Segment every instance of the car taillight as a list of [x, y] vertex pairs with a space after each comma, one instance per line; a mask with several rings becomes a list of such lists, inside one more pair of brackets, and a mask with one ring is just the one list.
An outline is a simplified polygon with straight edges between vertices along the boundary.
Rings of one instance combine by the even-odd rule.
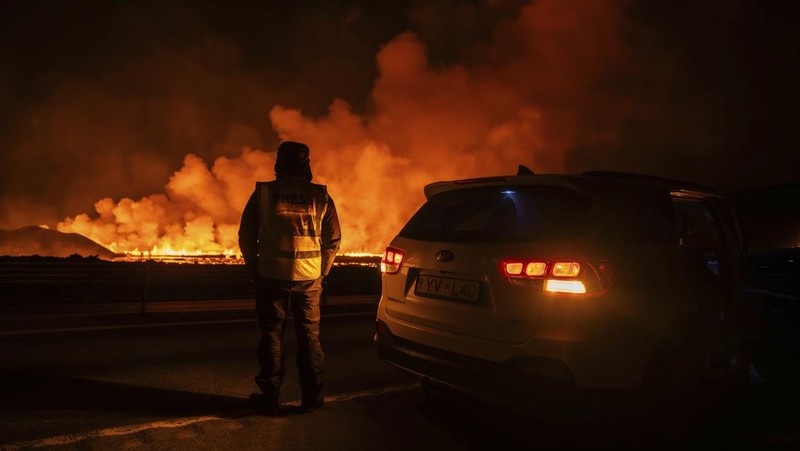
[[551, 272], [554, 277], [575, 277], [579, 274], [581, 266], [579, 262], [563, 262], [559, 261], [554, 263]]
[[399, 272], [405, 256], [405, 252], [391, 247], [387, 247], [381, 262], [381, 272], [389, 274], [394, 274]]
[[501, 261], [500, 265], [502, 274], [512, 281], [541, 280], [544, 291], [549, 293], [581, 295], [586, 294], [599, 294], [607, 290], [611, 283], [612, 270], [608, 262], [585, 262], [548, 258], [538, 259], [531, 260], [521, 259], [509, 259]]
[[547, 263], [540, 261], [530, 261], [506, 260], [501, 263], [501, 267], [504, 274], [508, 277], [536, 277], [545, 275], [547, 268]]
[[586, 294], [586, 288], [583, 282], [579, 280], [545, 279], [544, 290], [548, 292], [555, 293], [582, 294]]

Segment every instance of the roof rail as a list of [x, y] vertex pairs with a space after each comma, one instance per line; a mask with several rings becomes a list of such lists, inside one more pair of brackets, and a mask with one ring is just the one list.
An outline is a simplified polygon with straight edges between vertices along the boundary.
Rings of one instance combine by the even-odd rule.
[[662, 177], [642, 174], [617, 171], [596, 170], [592, 171], [586, 171], [581, 174], [583, 176], [614, 177], [635, 179], [674, 184], [715, 193], [720, 192], [717, 189], [697, 183], [683, 180], [666, 178]]

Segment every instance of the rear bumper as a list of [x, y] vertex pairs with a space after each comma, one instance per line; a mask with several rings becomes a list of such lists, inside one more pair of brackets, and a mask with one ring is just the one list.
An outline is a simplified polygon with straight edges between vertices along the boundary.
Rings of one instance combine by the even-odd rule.
[[[444, 365], [457, 373], [454, 377], [462, 377], [463, 367], [472, 370], [479, 368], [477, 379], [483, 389], [494, 374], [502, 374], [501, 384], [507, 384], [508, 380], [521, 380], [524, 390], [531, 384], [538, 386], [556, 383], [588, 390], [629, 390], [638, 388], [655, 345], [657, 333], [650, 323], [638, 321], [642, 315], [631, 317], [596, 310], [608, 309], [606, 303], [583, 303], [577, 308], [574, 302], [553, 302], [548, 307], [548, 313], [528, 339], [520, 343], [506, 342], [484, 338], [478, 333], [468, 335], [434, 327], [422, 321], [415, 321], [393, 315], [387, 306], [391, 304], [384, 293], [377, 310], [377, 320], [384, 323], [391, 341], [378, 337], [378, 344], [392, 349], [405, 355], [385, 358], [388, 362], [415, 373], [433, 378], [429, 373], [440, 370], [434, 365]], [[441, 376], [445, 382], [454, 378]], [[463, 382], [453, 385], [474, 385]]]
[[530, 357], [519, 357], [501, 362], [495, 362], [433, 348], [406, 340], [385, 332], [375, 334], [375, 343], [378, 356], [385, 361], [407, 372], [473, 395], [522, 410], [541, 413], [566, 413], [590, 400], [618, 395], [608, 390], [596, 390], [579, 387], [565, 365], [555, 360]]

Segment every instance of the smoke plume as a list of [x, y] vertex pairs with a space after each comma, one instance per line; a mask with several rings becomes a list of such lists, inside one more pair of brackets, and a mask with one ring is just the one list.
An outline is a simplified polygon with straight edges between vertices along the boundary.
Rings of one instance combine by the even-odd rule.
[[[69, 108], [35, 109], [50, 128], [49, 140], [36, 140], [35, 130], [26, 135], [39, 145], [27, 147], [52, 169], [80, 157], [83, 147], [109, 148], [109, 152], [84, 158], [82, 177], [44, 179], [49, 194], [61, 185], [95, 197], [94, 212], [69, 216], [57, 225], [60, 231], [81, 233], [117, 251], [236, 253], [236, 234], [240, 213], [257, 180], [273, 179], [274, 149], [280, 139], [308, 143], [316, 182], [326, 184], [336, 203], [343, 228], [343, 251], [379, 252], [423, 201], [422, 186], [433, 181], [512, 173], [523, 163], [537, 172], [576, 172], [592, 169], [625, 170], [713, 183], [741, 164], [742, 148], [729, 155], [724, 153], [730, 140], [749, 141], [742, 130], [768, 134], [768, 120], [749, 130], [742, 112], [755, 103], [725, 101], [749, 82], [745, 76], [721, 79], [737, 72], [743, 54], [727, 53], [735, 19], [748, 11], [720, 2], [709, 8], [681, 1], [681, 14], [666, 15], [654, 1], [540, 0], [521, 5], [513, 1], [461, 3], [452, 1], [440, 9], [428, 2], [413, 3], [406, 28], [383, 40], [370, 65], [354, 63], [368, 50], [357, 38], [367, 30], [373, 38], [384, 27], [363, 22], [372, 12], [355, 9], [338, 16], [324, 13], [298, 21], [304, 33], [293, 34], [283, 50], [300, 62], [291, 67], [266, 69], [231, 38], [207, 36], [173, 52], [156, 51], [104, 82], [129, 95], [107, 101], [102, 86], [59, 84], [53, 96]], [[767, 178], [793, 165], [773, 165], [751, 179]], [[369, 74], [374, 78], [360, 99], [357, 78]], [[4, 195], [3, 212], [26, 203]], [[97, 127], [120, 110], [126, 120]], [[48, 152], [46, 143], [66, 150], [63, 158]], [[153, 131], [167, 123], [167, 141]], [[696, 31], [715, 26], [717, 34], [707, 36]], [[327, 108], [319, 108], [322, 87], [333, 94], [321, 100]], [[777, 103], [790, 105], [792, 97], [775, 96]], [[773, 134], [776, 143], [793, 137]], [[33, 206], [30, 216], [42, 215], [41, 208]], [[695, 30], [694, 40], [687, 38], [685, 30]], [[769, 158], [758, 161], [766, 169]]]
[[[379, 252], [423, 201], [422, 186], [433, 181], [513, 172], [519, 163], [544, 172], [563, 170], [566, 156], [579, 138], [591, 141], [616, 139], [603, 134], [639, 105], [616, 101], [607, 111], [592, 111], [601, 123], [593, 125], [589, 133], [581, 129], [581, 115], [589, 113], [583, 103], [594, 105], [608, 92], [597, 87], [627, 76], [618, 68], [629, 67], [629, 53], [621, 39], [619, 7], [611, 2], [582, 1], [579, 8], [566, 7], [563, 2], [548, 0], [526, 5], [515, 19], [499, 25], [482, 61], [466, 64], [432, 65], [424, 41], [409, 31], [395, 37], [381, 48], [376, 57], [378, 75], [372, 90], [370, 112], [358, 114], [345, 100], [333, 100], [324, 116], [310, 117], [291, 107], [274, 106], [268, 116], [279, 139], [305, 142], [310, 146], [315, 181], [326, 184], [337, 205], [343, 229], [343, 251]], [[85, 214], [63, 220], [58, 230], [83, 234], [117, 251], [186, 252], [234, 252], [239, 215], [257, 180], [271, 180], [275, 153], [246, 149], [237, 158], [221, 157], [209, 165], [192, 153], [184, 159], [183, 167], [171, 176], [165, 194], [150, 195], [137, 201], [102, 199], [95, 204], [96, 218]]]

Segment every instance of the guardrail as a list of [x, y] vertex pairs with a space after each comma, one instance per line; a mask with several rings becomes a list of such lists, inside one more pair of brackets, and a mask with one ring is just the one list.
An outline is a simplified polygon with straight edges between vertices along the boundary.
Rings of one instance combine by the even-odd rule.
[[[167, 263], [154, 261], [138, 262], [112, 262], [95, 259], [59, 259], [21, 260], [10, 259], [0, 261], [0, 313], [6, 315], [17, 307], [23, 309], [37, 306], [37, 310], [51, 306], [55, 312], [62, 309], [57, 306], [78, 305], [94, 305], [97, 310], [103, 310], [103, 304], [138, 304], [138, 311], [142, 313], [163, 307], [165, 301], [176, 303], [185, 302], [193, 303], [215, 301], [245, 300], [254, 298], [254, 288], [244, 265], [215, 265]], [[375, 265], [336, 265], [329, 276], [324, 295], [365, 295], [372, 298], [380, 294], [380, 273]]]

